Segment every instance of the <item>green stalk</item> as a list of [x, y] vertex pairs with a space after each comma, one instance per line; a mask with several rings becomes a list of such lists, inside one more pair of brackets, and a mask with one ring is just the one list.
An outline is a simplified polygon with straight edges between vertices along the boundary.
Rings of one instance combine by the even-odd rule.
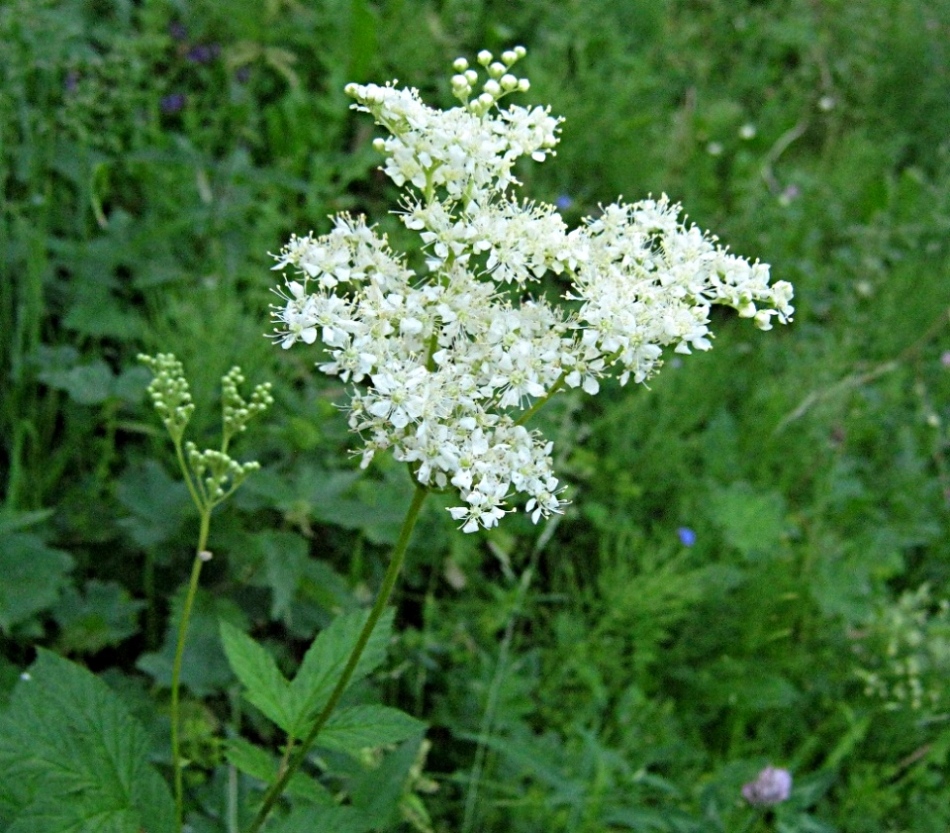
[[539, 398], [536, 402], [517, 419], [514, 424], [520, 426], [528, 422], [553, 396], [559, 390], [564, 386], [567, 375], [567, 371], [563, 371], [555, 382], [543, 397]]
[[[565, 369], [544, 396], [540, 398], [513, 423], [517, 426], [525, 425], [560, 389], [564, 387], [568, 373]], [[604, 359], [604, 366], [608, 367], [614, 363], [622, 351], [619, 349]]]
[[199, 582], [202, 566], [209, 556], [206, 549], [210, 525], [211, 506], [201, 508], [201, 522], [198, 544], [179, 626], [177, 642], [172, 674], [171, 695], [171, 737], [177, 828], [180, 832], [183, 828], [184, 803], [183, 798], [183, 766], [180, 749], [180, 681], [183, 656], [189, 622]]
[[348, 659], [347, 663], [328, 701], [311, 728], [275, 781], [265, 794], [262, 805], [247, 833], [258, 833], [274, 805], [295, 773], [300, 768], [312, 746], [345, 692], [372, 633], [384, 611], [397, 581], [414, 527], [428, 492], [424, 486], [417, 484], [412, 500], [393, 551], [388, 568], [369, 616]]

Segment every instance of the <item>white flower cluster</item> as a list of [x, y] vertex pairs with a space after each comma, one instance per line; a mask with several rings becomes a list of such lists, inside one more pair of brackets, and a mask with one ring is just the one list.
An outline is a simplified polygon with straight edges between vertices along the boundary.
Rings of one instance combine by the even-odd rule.
[[950, 669], [950, 601], [946, 598], [935, 599], [928, 584], [924, 584], [915, 590], [903, 592], [896, 601], [880, 605], [860, 630], [854, 632], [854, 650], [859, 663], [855, 669], [856, 676], [865, 683], [865, 695], [883, 701], [885, 710], [896, 711], [907, 709], [922, 713], [925, 720], [946, 712], [950, 697], [946, 683]]
[[[416, 274], [363, 219], [340, 214], [328, 235], [293, 237], [277, 257], [277, 270], [293, 269], [275, 310], [276, 338], [284, 347], [321, 340], [327, 351], [319, 369], [353, 384], [348, 424], [364, 438], [363, 465], [386, 448], [411, 465], [417, 482], [436, 489], [457, 488], [463, 505], [449, 510], [465, 532], [496, 525], [516, 492], [526, 496], [525, 509], [534, 521], [560, 510], [562, 489], [552, 471], [551, 443], [522, 425], [549, 397], [564, 386], [595, 394], [607, 373], [642, 383], [659, 369], [664, 347], [682, 353], [709, 348], [708, 312], [713, 303], [731, 306], [762, 329], [790, 320], [792, 287], [782, 280], [770, 286], [768, 266], [733, 256], [696, 227], [683, 225], [678, 207], [665, 198], [610, 206], [570, 231], [553, 206], [518, 201], [510, 195], [515, 160], [527, 155], [540, 162], [555, 151], [559, 122], [546, 108], [499, 107], [500, 98], [530, 86], [509, 71], [525, 51], [519, 47], [495, 59], [485, 51], [478, 57], [489, 78], [473, 99], [478, 73], [459, 58], [451, 86], [461, 105], [443, 112], [424, 105], [415, 89], [348, 84], [347, 91], [391, 135], [375, 144], [385, 156], [384, 172], [405, 191], [401, 218], [408, 229], [418, 232], [428, 259], [425, 274]], [[550, 272], [571, 283], [563, 308], [530, 296], [531, 286]]]

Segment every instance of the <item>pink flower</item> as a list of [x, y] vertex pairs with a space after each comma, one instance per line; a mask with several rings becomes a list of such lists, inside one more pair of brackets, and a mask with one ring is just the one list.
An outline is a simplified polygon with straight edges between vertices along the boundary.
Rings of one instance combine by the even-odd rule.
[[754, 781], [745, 784], [742, 788], [742, 795], [752, 806], [771, 806], [782, 802], [788, 799], [791, 791], [792, 783], [792, 777], [788, 770], [769, 765], [762, 770]]

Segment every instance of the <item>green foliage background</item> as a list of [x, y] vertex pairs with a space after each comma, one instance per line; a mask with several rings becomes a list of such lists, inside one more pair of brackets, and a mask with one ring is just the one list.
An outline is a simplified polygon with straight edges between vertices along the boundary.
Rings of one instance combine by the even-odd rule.
[[[557, 158], [520, 172], [529, 197], [559, 203], [573, 222], [615, 198], [666, 192], [740, 254], [761, 258], [796, 288], [796, 323], [766, 336], [722, 313], [713, 352], [670, 363], [648, 389], [610, 389], [594, 400], [566, 395], [542, 417], [574, 500], [564, 519], [544, 529], [512, 516], [493, 535], [461, 536], [437, 507], [421, 518], [400, 592], [390, 662], [358, 686], [348, 707], [399, 706], [429, 724], [426, 745], [407, 740], [389, 756], [322, 751], [326, 787], [348, 805], [323, 810], [326, 829], [357, 830], [371, 816], [380, 830], [739, 831], [943, 832], [950, 828], [950, 615], [948, 425], [950, 405], [950, 4], [945, 0], [565, 0], [533, 3], [496, 0], [2, 0], [0, 10], [0, 649], [0, 763], [27, 737], [47, 744], [76, 730], [66, 714], [50, 735], [32, 724], [17, 679], [43, 648], [37, 668], [105, 722], [136, 721], [134, 741], [167, 776], [167, 700], [175, 630], [197, 522], [144, 392], [149, 376], [133, 359], [140, 352], [174, 351], [187, 367], [199, 406], [192, 426], [199, 440], [214, 429], [218, 378], [236, 362], [253, 382], [272, 380], [277, 405], [236, 449], [265, 466], [214, 519], [211, 561], [199, 595], [185, 664], [188, 813], [194, 831], [226, 831], [228, 791], [256, 789], [225, 760], [226, 742], [240, 723], [264, 746], [275, 738], [261, 711], [242, 702], [218, 632], [220, 619], [254, 636], [288, 678], [335, 613], [363, 609], [378, 584], [412, 489], [402, 470], [386, 461], [357, 473], [335, 384], [316, 376], [307, 350], [278, 351], [267, 339], [271, 259], [291, 232], [324, 231], [336, 210], [364, 211], [401, 242], [391, 190], [375, 169], [371, 125], [348, 110], [345, 82], [396, 78], [449, 106], [448, 65], [457, 56], [524, 43], [530, 100], [567, 117]], [[739, 788], [769, 762], [794, 772], [793, 798], [760, 818], [741, 802]], [[0, 774], [0, 827], [11, 830], [14, 813], [40, 778], [26, 763], [17, 786]], [[72, 681], [57, 654], [87, 665], [123, 703], [121, 710], [85, 678]], [[90, 748], [54, 789], [101, 767], [107, 751]], [[310, 829], [299, 807], [278, 829]], [[155, 819], [170, 811], [153, 790]], [[135, 789], [154, 790], [151, 768]]]

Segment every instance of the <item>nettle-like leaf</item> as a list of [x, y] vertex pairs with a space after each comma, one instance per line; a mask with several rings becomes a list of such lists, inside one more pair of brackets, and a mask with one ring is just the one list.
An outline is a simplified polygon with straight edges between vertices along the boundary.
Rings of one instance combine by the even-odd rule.
[[7, 833], [171, 833], [175, 827], [174, 805], [167, 786], [148, 762], [150, 746], [148, 734], [130, 714], [120, 697], [89, 671], [41, 648], [37, 660], [17, 685], [7, 710], [0, 718], [0, 826]]
[[62, 630], [57, 645], [63, 652], [96, 652], [107, 646], [115, 645], [136, 633], [138, 615], [145, 603], [131, 598], [127, 589], [115, 582], [103, 582], [93, 579], [85, 583], [82, 593], [73, 587], [68, 589], [52, 615]]
[[404, 741], [423, 732], [425, 727], [424, 723], [397, 709], [382, 706], [366, 705], [339, 709], [331, 716], [319, 737], [318, 742], [321, 747], [354, 755], [365, 749]]
[[775, 491], [757, 492], [748, 483], [739, 483], [724, 487], [714, 488], [709, 497], [712, 517], [723, 531], [726, 541], [750, 561], [774, 558], [781, 550], [781, 540], [787, 524], [784, 500], [781, 494]]
[[93, 405], [102, 403], [111, 396], [115, 378], [113, 372], [105, 362], [99, 359], [88, 364], [75, 366], [66, 371], [50, 371], [40, 374], [41, 381], [54, 388], [66, 391], [70, 398], [75, 402], [82, 405]]
[[[294, 722], [292, 734], [299, 737], [307, 728], [310, 722], [326, 705], [364, 626], [369, 614], [361, 610], [338, 616], [326, 629], [319, 634], [307, 652], [290, 687], [291, 705]], [[366, 677], [384, 661], [392, 632], [393, 612], [391, 608], [383, 613], [370, 638], [351, 678], [350, 686]]]
[[362, 772], [350, 780], [352, 806], [359, 809], [376, 822], [376, 828], [385, 829], [396, 822], [396, 818], [400, 815], [400, 808], [407, 793], [407, 784], [411, 776], [412, 770], [419, 760], [421, 739], [417, 737], [404, 742], [390, 754], [384, 757], [378, 766], [370, 768], [363, 768]]
[[272, 591], [272, 599], [270, 615], [272, 619], [280, 619], [288, 615], [298, 587], [306, 571], [308, 546], [306, 539], [293, 533], [280, 531], [269, 531], [256, 534], [251, 539], [250, 544], [259, 555], [263, 565], [262, 583]]
[[273, 656], [264, 647], [235, 627], [225, 622], [220, 622], [221, 638], [229, 664], [245, 688], [244, 697], [267, 717], [286, 732], [290, 732], [293, 722], [288, 681], [280, 671]]
[[[230, 599], [218, 597], [199, 588], [194, 600], [182, 662], [181, 683], [199, 698], [223, 691], [231, 682], [233, 678], [219, 639], [219, 623], [224, 620], [243, 626], [245, 618], [239, 607]], [[170, 688], [177, 640], [177, 629], [185, 597], [186, 587], [182, 586], [172, 599], [172, 609], [163, 645], [158, 651], [141, 655], [135, 666], [151, 676], [157, 685]]]
[[[355, 611], [338, 617], [318, 635], [307, 652], [294, 679], [290, 682], [282, 675], [270, 653], [258, 643], [232, 626], [221, 623], [221, 635], [229, 663], [245, 688], [245, 697], [291, 737], [299, 738], [305, 735], [314, 719], [326, 705], [366, 622], [369, 614], [365, 611]], [[363, 748], [401, 740], [419, 731], [422, 724], [392, 709], [380, 709], [373, 715], [360, 706], [338, 712], [326, 726], [318, 742], [332, 748], [352, 752], [361, 737], [367, 741], [358, 747]], [[393, 612], [389, 610], [384, 613], [372, 634], [351, 678], [350, 686], [364, 678], [384, 661], [392, 630]], [[374, 716], [380, 720], [375, 736], [371, 725]]]
[[39, 536], [29, 533], [14, 532], [0, 535], [0, 574], [4, 578], [0, 585], [0, 632], [9, 633], [12, 627], [55, 604], [67, 580], [66, 575], [73, 565], [73, 559], [64, 552], [47, 546]]
[[118, 479], [116, 493], [119, 503], [129, 512], [129, 516], [119, 519], [118, 524], [139, 547], [151, 548], [168, 541], [175, 536], [191, 510], [191, 502], [185, 484], [172, 478], [156, 461], [149, 460], [140, 465], [133, 465], [126, 469]]

